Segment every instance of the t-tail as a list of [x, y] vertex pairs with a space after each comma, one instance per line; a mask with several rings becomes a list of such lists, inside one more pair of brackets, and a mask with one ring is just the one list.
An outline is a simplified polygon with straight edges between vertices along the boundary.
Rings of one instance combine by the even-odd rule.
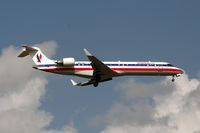
[[55, 64], [55, 63], [54, 61], [47, 58], [38, 47], [32, 47], [24, 45], [22, 46], [23, 48], [23, 50], [18, 57], [24, 57], [29, 55], [31, 56], [33, 60], [36, 65], [51, 64]]

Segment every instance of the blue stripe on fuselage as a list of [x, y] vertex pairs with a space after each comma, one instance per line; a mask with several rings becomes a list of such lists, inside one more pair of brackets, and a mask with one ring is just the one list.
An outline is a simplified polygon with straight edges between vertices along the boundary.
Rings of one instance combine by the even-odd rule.
[[46, 64], [42, 65], [38, 65], [38, 67], [45, 67], [56, 66], [56, 64]]
[[[152, 66], [150, 67], [155, 66], [164, 66], [167, 67], [165, 66], [171, 67], [166, 64], [156, 64], [152, 65], [142, 64], [126, 64], [120, 63], [122, 64], [106, 64], [104, 65], [111, 66], [126, 66], [124, 67], [131, 66]], [[48, 67], [55, 66], [58, 64], [45, 64], [41, 65], [38, 65], [38, 67]], [[76, 64], [73, 66], [92, 66], [90, 64], [86, 64], [82, 63], [84, 64]]]

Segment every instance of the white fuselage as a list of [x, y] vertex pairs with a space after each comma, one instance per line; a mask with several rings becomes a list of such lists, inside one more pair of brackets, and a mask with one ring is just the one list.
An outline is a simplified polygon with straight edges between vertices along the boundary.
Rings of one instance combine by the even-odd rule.
[[69, 75], [73, 75], [82, 77], [89, 78], [89, 80], [85, 82], [78, 83], [74, 81], [71, 79], [72, 84], [75, 86], [84, 86], [93, 84], [95, 88], [96, 87], [97, 87], [100, 82], [104, 82], [107, 81], [112, 80], [113, 77], [129, 75], [135, 75], [140, 76], [138, 75], [149, 76], [172, 76], [172, 81], [175, 81], [174, 77], [176, 76], [176, 77], [180, 76], [183, 72], [184, 71], [166, 62], [120, 62], [122, 61], [114, 62], [103, 62], [94, 56], [86, 49], [84, 49], [84, 51], [89, 60], [90, 61], [77, 61], [76, 62], [74, 58], [64, 58], [60, 60], [52, 60], [46, 57], [38, 47], [33, 47], [25, 45], [22, 45], [23, 49], [22, 52], [17, 56], [20, 57], [24, 57], [28, 55], [30, 55], [32, 58], [35, 64], [33, 68], [44, 71], [58, 74]]
[[[146, 76], [172, 76], [183, 73], [183, 70], [179, 68], [175, 67], [170, 64], [166, 62], [123, 62], [117, 61], [119, 62], [102, 62], [106, 65], [113, 70], [117, 72], [117, 75], [115, 76], [133, 75], [137, 75], [137, 76], [141, 75]], [[33, 67], [47, 72], [49, 72], [66, 75], [73, 75], [87, 78], [91, 78], [93, 75], [93, 69], [89, 61], [76, 61], [74, 66], [66, 66], [53, 64], [37, 65], [37, 67]]]

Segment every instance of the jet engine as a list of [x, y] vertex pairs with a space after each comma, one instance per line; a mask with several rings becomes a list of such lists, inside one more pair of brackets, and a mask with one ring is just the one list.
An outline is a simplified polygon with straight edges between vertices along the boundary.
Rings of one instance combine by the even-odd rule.
[[56, 62], [60, 65], [67, 66], [74, 66], [75, 63], [75, 59], [73, 58], [64, 58], [61, 60], [60, 60]]

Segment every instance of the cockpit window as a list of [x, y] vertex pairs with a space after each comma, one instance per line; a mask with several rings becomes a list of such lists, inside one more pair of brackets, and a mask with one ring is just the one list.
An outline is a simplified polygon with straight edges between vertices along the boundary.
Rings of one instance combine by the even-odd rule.
[[171, 64], [167, 64], [167, 66], [174, 66]]

